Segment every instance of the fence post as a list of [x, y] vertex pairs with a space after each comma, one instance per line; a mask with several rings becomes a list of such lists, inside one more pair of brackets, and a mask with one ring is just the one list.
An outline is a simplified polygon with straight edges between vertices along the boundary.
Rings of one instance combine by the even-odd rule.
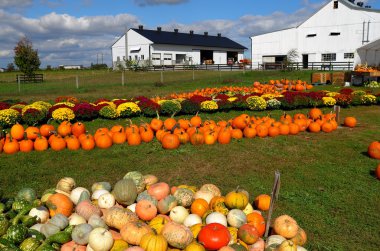
[[122, 86], [124, 86], [125, 82], [124, 69], [122, 72]]
[[163, 71], [161, 71], [160, 74], [161, 74], [160, 78], [160, 82], [163, 83], [164, 81]]
[[76, 88], [79, 89], [79, 79], [77, 74], [76, 77]]
[[20, 79], [20, 75], [17, 75], [18, 89], [19, 94], [21, 91], [21, 84], [20, 81], [21, 83]]
[[192, 76], [194, 82], [195, 79], [195, 68], [193, 65]]

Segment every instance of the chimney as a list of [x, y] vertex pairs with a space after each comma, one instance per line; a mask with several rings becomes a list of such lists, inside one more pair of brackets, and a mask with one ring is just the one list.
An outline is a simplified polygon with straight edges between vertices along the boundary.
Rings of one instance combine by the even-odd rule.
[[160, 32], [161, 32], [162, 28], [161, 27], [157, 27], [157, 31]]
[[208, 36], [208, 32], [204, 32], [204, 36]]
[[174, 32], [177, 33], [178, 33], [178, 29], [174, 29]]
[[194, 31], [192, 30], [190, 30], [190, 35], [193, 35], [194, 33]]
[[217, 36], [220, 37], [221, 37], [221, 33], [218, 33]]
[[138, 26], [139, 30], [143, 30], [143, 25], [140, 25]]

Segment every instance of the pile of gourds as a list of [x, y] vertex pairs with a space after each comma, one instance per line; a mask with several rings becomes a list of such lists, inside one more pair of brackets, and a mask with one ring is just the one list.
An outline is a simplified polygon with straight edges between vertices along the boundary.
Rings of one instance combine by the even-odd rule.
[[21, 189], [15, 199], [2, 199], [0, 206], [0, 250], [40, 251], [49, 250], [72, 250], [117, 251], [121, 250], [134, 251], [151, 251], [184, 250], [188, 251], [217, 250], [227, 251], [238, 250], [260, 251], [267, 250], [305, 250], [302, 246], [307, 240], [306, 234], [293, 218], [287, 215], [278, 216], [272, 224], [272, 235], [268, 237], [265, 244], [263, 239], [266, 223], [261, 211], [269, 210], [270, 196], [264, 194], [257, 196], [252, 203], [249, 193], [242, 189], [237, 189], [222, 196], [219, 188], [213, 184], [205, 184], [199, 188], [187, 185], [171, 186], [164, 182], [159, 182], [155, 175], [143, 175], [138, 171], [128, 173], [112, 186], [107, 182], [98, 182], [92, 185], [91, 190], [76, 186], [74, 179], [67, 177], [60, 180], [55, 188], [46, 190], [39, 200], [34, 190], [30, 188]]
[[[182, 144], [203, 145], [201, 144], [211, 145], [217, 143], [228, 144], [234, 139], [261, 137], [274, 137], [282, 135], [295, 135], [301, 132], [308, 131], [312, 133], [324, 132], [329, 133], [337, 129], [338, 125], [334, 113], [323, 114], [319, 108], [312, 108], [307, 115], [298, 112], [293, 117], [285, 113], [277, 120], [269, 116], [259, 117], [242, 114], [229, 120], [221, 120], [217, 122], [213, 120], [203, 120], [198, 114], [189, 119], [181, 119], [177, 120], [172, 117], [162, 120], [158, 117], [153, 119], [149, 123], [133, 124], [131, 120], [129, 126], [115, 125], [111, 129], [104, 127], [98, 128], [93, 135], [86, 132], [85, 123], [77, 122], [73, 124], [67, 121], [62, 122], [57, 128], [50, 124], [45, 124], [40, 127], [30, 126], [26, 129], [20, 124], [13, 125], [9, 133], [0, 135], [0, 153], [13, 154], [19, 152], [44, 151], [50, 148], [55, 151], [60, 151], [65, 149], [74, 150], [91, 150], [95, 148], [105, 149], [109, 148], [114, 144], [127, 144], [133, 146], [150, 142], [156, 138], [162, 145], [163, 149], [177, 149]], [[354, 117], [346, 117], [343, 124], [348, 127], [355, 127], [357, 122]]]

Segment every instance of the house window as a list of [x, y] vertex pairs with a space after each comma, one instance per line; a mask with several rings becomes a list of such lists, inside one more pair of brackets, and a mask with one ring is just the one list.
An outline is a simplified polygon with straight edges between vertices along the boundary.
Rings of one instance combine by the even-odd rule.
[[334, 1], [333, 6], [334, 9], [338, 9], [338, 7], [339, 1]]
[[164, 60], [172, 60], [172, 54], [164, 54]]
[[344, 59], [353, 59], [354, 57], [354, 53], [344, 53]]
[[133, 60], [132, 59], [131, 55], [130, 57], [129, 55], [129, 61]]
[[332, 32], [331, 31], [330, 36], [339, 36], [340, 34], [340, 32]]
[[117, 56], [117, 62], [120, 62], [120, 56]]
[[138, 55], [135, 55], [135, 60], [138, 60]]
[[141, 55], [141, 60], [144, 60], [144, 55]]
[[153, 53], [152, 56], [152, 60], [161, 60], [161, 54], [159, 53]]
[[321, 56], [322, 61], [336, 61], [336, 53], [331, 53], [327, 54], [323, 54], [321, 55], [322, 57]]
[[123, 55], [123, 61], [127, 60], [126, 59], [125, 55], [124, 57]]
[[307, 34], [306, 38], [307, 36], [308, 38], [311, 37], [316, 37], [318, 35], [316, 34]]

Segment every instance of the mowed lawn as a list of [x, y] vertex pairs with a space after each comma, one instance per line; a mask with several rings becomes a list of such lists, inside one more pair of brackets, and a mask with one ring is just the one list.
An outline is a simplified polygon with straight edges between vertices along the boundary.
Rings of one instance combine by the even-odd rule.
[[[90, 152], [82, 151], [71, 152], [67, 150], [56, 152], [49, 150], [45, 152], [18, 153], [12, 156], [0, 154], [0, 189], [5, 196], [14, 196], [21, 187], [33, 187], [41, 194], [45, 189], [53, 187], [60, 178], [67, 176], [73, 177], [79, 186], [90, 188], [92, 183], [99, 181], [107, 181], [113, 184], [129, 171], [138, 170], [145, 174], [151, 173], [172, 185], [186, 184], [199, 186], [206, 183], [216, 184], [225, 193], [239, 186], [249, 191], [251, 203], [258, 194], [271, 192], [275, 170], [281, 171], [281, 186], [279, 200], [275, 208], [275, 215], [288, 214], [295, 218], [301, 227], [305, 229], [309, 238], [305, 247], [310, 250], [378, 250], [380, 231], [380, 181], [374, 177], [373, 171], [379, 162], [368, 157], [366, 153], [369, 143], [380, 138], [380, 106], [343, 108], [341, 116], [356, 116], [360, 124], [355, 129], [341, 128], [330, 134], [313, 134], [305, 132], [295, 136], [281, 136], [274, 138], [258, 138], [233, 141], [228, 145], [197, 146], [185, 145], [174, 151], [163, 150], [156, 140], [151, 143], [133, 147], [127, 145], [115, 146], [107, 150], [96, 149]], [[217, 86], [223, 86], [218, 77], [202, 82], [172, 82], [156, 88], [153, 83], [145, 83], [143, 87], [134, 85], [130, 87], [141, 91], [141, 95], [149, 95], [148, 89], [159, 90], [165, 95], [178, 89], [190, 91], [202, 86], [207, 87], [213, 82]], [[280, 78], [285, 75], [297, 79], [297, 73], [272, 72], [272, 74], [251, 72], [230, 78], [249, 82]], [[60, 95], [72, 94], [61, 88], [55, 93], [28, 95], [27, 93], [9, 97], [25, 100], [36, 100], [42, 97], [53, 100]], [[99, 119], [85, 124], [92, 134], [98, 127], [110, 127], [116, 124], [126, 124], [125, 120], [106, 120]], [[203, 119], [229, 119], [243, 112], [232, 111], [228, 113], [200, 114]], [[93, 89], [97, 91], [79, 94], [84, 98], [102, 98], [102, 89]], [[243, 111], [250, 115], [266, 116], [268, 112], [259, 112]], [[278, 119], [283, 111], [274, 111], [270, 114]], [[134, 123], [140, 123], [142, 119], [149, 122], [147, 118], [133, 118]], [[310, 78], [310, 73], [300, 72], [304, 79]], [[299, 112], [305, 113], [309, 110], [296, 110], [289, 113], [292, 115]], [[120, 89], [116, 88], [107, 95], [115, 95]], [[0, 100], [8, 97], [0, 91]], [[326, 108], [324, 112], [331, 111]]]

